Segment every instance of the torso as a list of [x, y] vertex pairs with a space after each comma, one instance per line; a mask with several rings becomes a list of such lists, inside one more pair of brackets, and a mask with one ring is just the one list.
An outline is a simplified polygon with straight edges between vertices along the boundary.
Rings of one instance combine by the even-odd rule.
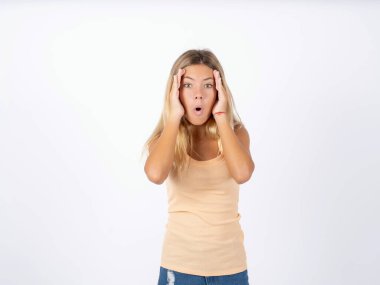
[[[218, 143], [216, 139], [206, 138], [198, 139], [200, 138], [193, 138], [194, 146], [194, 150], [193, 152], [188, 154], [190, 156], [194, 159], [196, 160], [203, 161], [209, 160], [215, 158], [219, 155], [219, 150]], [[236, 134], [236, 130], [234, 129], [235, 134]]]
[[195, 140], [194, 143], [194, 151], [190, 154], [189, 154], [193, 159], [201, 161], [209, 160], [214, 158], [218, 156], [219, 152], [219, 150], [217, 140], [211, 139], [204, 139], [202, 140]]

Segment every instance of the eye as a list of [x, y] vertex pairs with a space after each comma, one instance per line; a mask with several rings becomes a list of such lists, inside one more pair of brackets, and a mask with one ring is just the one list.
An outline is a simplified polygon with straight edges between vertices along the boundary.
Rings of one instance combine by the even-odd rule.
[[206, 84], [206, 86], [210, 86], [207, 88], [212, 88], [213, 84]]
[[186, 87], [191, 84], [189, 83], [185, 83], [184, 82], [183, 87]]

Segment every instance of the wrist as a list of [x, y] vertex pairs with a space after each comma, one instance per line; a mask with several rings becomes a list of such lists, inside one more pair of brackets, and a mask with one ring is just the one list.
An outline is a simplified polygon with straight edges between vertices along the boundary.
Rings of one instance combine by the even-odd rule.
[[226, 113], [227, 112], [220, 111], [218, 112], [213, 113], [214, 116], [225, 115]]
[[217, 123], [222, 122], [226, 122], [227, 120], [227, 116], [225, 112], [215, 112], [213, 115], [215, 120]]
[[222, 111], [218, 111], [218, 112], [213, 113], [213, 116], [215, 120], [226, 119], [227, 116], [225, 115], [227, 115], [226, 112]]

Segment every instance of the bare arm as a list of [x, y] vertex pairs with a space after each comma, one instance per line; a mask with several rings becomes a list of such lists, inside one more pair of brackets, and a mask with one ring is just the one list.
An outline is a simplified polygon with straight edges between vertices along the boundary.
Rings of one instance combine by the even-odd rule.
[[185, 73], [185, 70], [179, 69], [177, 74], [173, 76], [173, 82], [170, 94], [170, 118], [161, 133], [159, 138], [152, 142], [149, 147], [149, 155], [144, 166], [144, 170], [149, 180], [157, 184], [162, 184], [167, 177], [172, 167], [174, 156], [175, 145], [181, 119], [184, 113], [184, 109], [179, 99], [179, 89], [182, 75]]
[[152, 142], [149, 148], [149, 155], [146, 161], [144, 169], [145, 172], [150, 181], [157, 184], [161, 184], [165, 181], [171, 169], [173, 163], [174, 157], [174, 153], [175, 145], [179, 127], [180, 120], [172, 120], [166, 125], [161, 134], [159, 138]]
[[249, 135], [247, 131], [243, 126], [235, 133], [233, 129], [228, 125], [225, 115], [216, 115], [215, 118], [219, 131], [221, 138], [225, 160], [226, 160], [228, 168], [232, 176], [236, 182], [240, 184], [244, 183], [249, 180], [254, 170], [255, 166], [250, 154], [249, 145]]

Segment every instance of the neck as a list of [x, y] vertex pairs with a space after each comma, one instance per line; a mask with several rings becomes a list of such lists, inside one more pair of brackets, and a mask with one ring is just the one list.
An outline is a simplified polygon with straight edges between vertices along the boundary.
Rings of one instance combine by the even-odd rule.
[[206, 131], [204, 126], [203, 125], [199, 126], [193, 126], [193, 134], [192, 132], [193, 138], [198, 139], [202, 139], [206, 138]]

